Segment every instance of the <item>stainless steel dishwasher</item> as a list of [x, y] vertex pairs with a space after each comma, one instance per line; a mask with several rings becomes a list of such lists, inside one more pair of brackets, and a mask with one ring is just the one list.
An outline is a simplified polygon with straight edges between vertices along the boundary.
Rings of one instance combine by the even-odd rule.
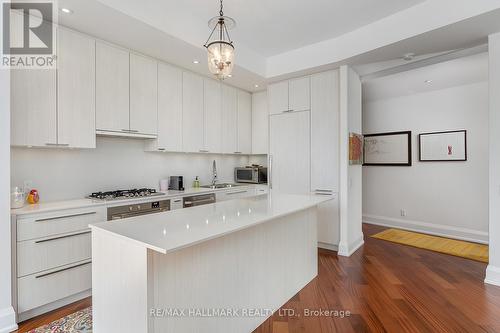
[[203, 205], [214, 203], [216, 202], [216, 198], [215, 193], [210, 193], [208, 194], [203, 194], [186, 197], [183, 198], [183, 207], [185, 208]]

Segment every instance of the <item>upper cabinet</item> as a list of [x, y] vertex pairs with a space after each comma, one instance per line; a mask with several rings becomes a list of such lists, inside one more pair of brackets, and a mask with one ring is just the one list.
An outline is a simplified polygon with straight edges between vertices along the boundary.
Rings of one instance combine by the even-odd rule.
[[202, 77], [188, 72], [183, 72], [183, 123], [183, 151], [188, 152], [204, 152], [204, 81]]
[[26, 70], [13, 70], [11, 74], [11, 123], [12, 145], [25, 146], [87, 148], [95, 148], [95, 111], [94, 107], [95, 61], [95, 41], [87, 36], [62, 28], [57, 28], [58, 42], [58, 66], [57, 70], [44, 70], [40, 69]]
[[203, 150], [206, 152], [222, 152], [222, 91], [220, 82], [210, 79], [204, 78], [204, 146]]
[[158, 135], [157, 140], [148, 140], [146, 143], [146, 150], [153, 151], [159, 151], [182, 152], [182, 101], [183, 97], [182, 90], [182, 70], [164, 63], [158, 63], [158, 121], [157, 125], [158, 131]]
[[130, 97], [129, 94], [129, 52], [102, 42], [97, 42], [96, 49], [96, 127], [97, 131], [105, 131], [127, 133], [130, 129], [129, 106]]
[[238, 120], [237, 116], [238, 110], [238, 92], [235, 88], [228, 86], [223, 85], [222, 90], [222, 128], [224, 129], [222, 132], [222, 153], [234, 153], [238, 151]]
[[252, 154], [268, 154], [268, 129], [269, 115], [267, 105], [267, 94], [264, 90], [263, 92], [253, 93], [252, 98]]
[[59, 36], [58, 67], [57, 74], [58, 85], [57, 104], [58, 144], [67, 144], [71, 147], [88, 148], [96, 148], [95, 121], [95, 40], [91, 39], [84, 35], [60, 27], [58, 35]]
[[130, 54], [130, 131], [145, 134], [157, 135], [157, 99], [158, 94], [157, 79], [157, 61], [140, 55]]
[[237, 153], [246, 154], [252, 154], [252, 101], [251, 94], [243, 91], [238, 91], [238, 103], [237, 126], [238, 146]]
[[268, 86], [269, 110], [269, 114], [277, 114], [285, 112], [302, 111], [310, 109], [310, 78], [308, 77], [299, 78], [275, 83]]

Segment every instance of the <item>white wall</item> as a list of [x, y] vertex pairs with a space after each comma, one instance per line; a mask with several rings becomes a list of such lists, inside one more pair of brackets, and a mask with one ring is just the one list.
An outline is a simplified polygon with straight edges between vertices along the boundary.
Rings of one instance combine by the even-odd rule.
[[356, 251], [359, 247], [363, 245], [362, 218], [362, 167], [359, 165], [349, 165], [349, 132], [361, 133], [362, 127], [362, 90], [360, 79], [356, 72], [351, 67], [341, 66], [340, 71], [340, 162], [340, 189], [339, 193], [340, 211], [340, 238], [338, 255], [349, 256]]
[[[11, 304], [11, 259], [10, 204], [10, 103], [10, 75], [9, 71], [0, 69], [0, 333], [9, 332], [17, 328], [15, 320], [15, 314]], [[2, 15], [0, 15], [0, 37], [2, 34]]]
[[[482, 82], [450, 88], [369, 102], [364, 104], [363, 113], [363, 134], [408, 130], [412, 130], [412, 151], [413, 167], [397, 167], [367, 166], [363, 167], [363, 218], [365, 222], [396, 226], [455, 237], [487, 242], [488, 222], [488, 82]], [[468, 162], [429, 162], [423, 163], [418, 161], [418, 133], [452, 130], [467, 129]], [[402, 84], [402, 80], [394, 79], [392, 85]], [[401, 209], [406, 210], [407, 216], [401, 217]], [[438, 70], [435, 77], [439, 80]], [[412, 75], [411, 71], [404, 75]]]
[[159, 179], [166, 178], [171, 175], [183, 175], [185, 180], [185, 187], [191, 187], [195, 176], [199, 176], [202, 184], [210, 182], [212, 173], [212, 159], [217, 161], [219, 181], [234, 182], [234, 167], [248, 165], [248, 157], [231, 155], [211, 155], [199, 154], [144, 152], [143, 141], [130, 139], [97, 137], [97, 149], [81, 150], [12, 148], [11, 163], [12, 171], [11, 180], [12, 184], [22, 186], [24, 181], [29, 180], [33, 181], [33, 187], [39, 190], [42, 201], [51, 201], [81, 198], [95, 191], [110, 190], [124, 188], [148, 187], [157, 188]]
[[485, 282], [491, 284], [500, 285], [500, 171], [500, 93], [500, 33], [489, 36], [489, 92], [490, 90], [489, 99], [489, 244], [489, 264], [487, 269]]

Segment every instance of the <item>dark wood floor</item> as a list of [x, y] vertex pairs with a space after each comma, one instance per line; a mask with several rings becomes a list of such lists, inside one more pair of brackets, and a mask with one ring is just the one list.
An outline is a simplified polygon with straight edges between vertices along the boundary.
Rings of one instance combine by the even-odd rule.
[[[335, 252], [320, 251], [319, 260], [319, 275], [285, 305], [281, 309], [292, 309], [293, 313], [282, 311], [276, 313], [253, 333], [275, 333], [392, 332], [475, 332], [500, 332], [500, 288], [486, 285], [483, 282], [486, 264], [396, 244], [368, 237], [384, 229], [376, 226], [364, 225], [365, 245], [350, 258], [338, 257]], [[91, 300], [87, 299], [64, 308], [21, 324], [19, 332], [24, 332], [91, 305]], [[307, 310], [331, 310], [330, 315], [305, 317], [303, 312]], [[349, 311], [351, 316], [340, 317], [342, 313], [337, 313], [333, 311]]]

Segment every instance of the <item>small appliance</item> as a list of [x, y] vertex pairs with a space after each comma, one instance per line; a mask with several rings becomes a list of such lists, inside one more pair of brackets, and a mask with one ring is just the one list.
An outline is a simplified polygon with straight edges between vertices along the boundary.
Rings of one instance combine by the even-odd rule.
[[169, 181], [169, 188], [167, 189], [171, 190], [184, 191], [183, 178], [183, 176], [170, 176]]
[[253, 166], [241, 167], [236, 167], [234, 173], [235, 181], [239, 183], [245, 183], [262, 184], [267, 183], [267, 168], [259, 165], [251, 165]]

